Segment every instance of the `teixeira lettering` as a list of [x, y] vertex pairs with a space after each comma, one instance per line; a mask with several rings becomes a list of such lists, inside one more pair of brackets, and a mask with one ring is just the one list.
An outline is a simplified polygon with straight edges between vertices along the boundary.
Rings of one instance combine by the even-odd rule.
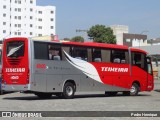
[[13, 73], [17, 72], [15, 73], [20, 72], [22, 72], [20, 73], [25, 72], [25, 68], [6, 68], [6, 72], [10, 73], [8, 72], [12, 73], [15, 72]]
[[124, 68], [110, 67], [101, 67], [101, 70], [105, 72], [128, 72], [128, 68]]

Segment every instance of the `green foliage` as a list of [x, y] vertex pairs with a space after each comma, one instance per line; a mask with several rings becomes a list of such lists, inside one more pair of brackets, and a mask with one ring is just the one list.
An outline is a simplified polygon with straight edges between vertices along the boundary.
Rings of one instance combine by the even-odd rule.
[[72, 38], [71, 41], [76, 42], [84, 42], [84, 38], [80, 36], [76, 36]]
[[114, 34], [113, 36], [113, 30], [109, 27], [104, 26], [106, 25], [94, 25], [96, 26], [92, 26], [87, 33], [88, 33], [88, 36], [92, 38], [94, 42], [104, 43], [115, 44], [116, 44], [116, 38]]
[[65, 38], [62, 40], [69, 41], [70, 41], [70, 38]]

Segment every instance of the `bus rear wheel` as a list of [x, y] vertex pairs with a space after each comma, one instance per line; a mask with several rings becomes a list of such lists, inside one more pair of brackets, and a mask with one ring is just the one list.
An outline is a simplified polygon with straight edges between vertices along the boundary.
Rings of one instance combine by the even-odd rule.
[[35, 96], [36, 94], [39, 98], [43, 99], [47, 99], [51, 98], [52, 94], [50, 93], [35, 93]]
[[62, 98], [68, 99], [72, 99], [74, 97], [75, 89], [74, 84], [70, 82], [66, 82], [68, 83], [65, 83], [63, 90], [62, 96], [64, 97]]

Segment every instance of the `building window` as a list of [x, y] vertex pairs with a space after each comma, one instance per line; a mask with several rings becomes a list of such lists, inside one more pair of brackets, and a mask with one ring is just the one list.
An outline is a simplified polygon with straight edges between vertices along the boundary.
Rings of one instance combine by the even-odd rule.
[[21, 28], [21, 24], [18, 24], [18, 27]]
[[17, 27], [17, 24], [15, 24], [15, 27]]
[[18, 20], [21, 20], [21, 16], [18, 16]]
[[42, 11], [38, 11], [39, 14], [42, 14]]
[[3, 9], [6, 9], [6, 5], [3, 5]]
[[6, 30], [3, 30], [4, 35], [6, 32]]
[[31, 25], [30, 23], [30, 27], [33, 27], [32, 23]]
[[18, 0], [18, 4], [21, 4], [21, 0]]
[[49, 20], [54, 21], [54, 19], [52, 18]]
[[51, 29], [54, 29], [54, 26], [51, 26]]
[[30, 35], [33, 35], [32, 31], [31, 33], [30, 31]]
[[15, 32], [15, 35], [17, 35], [17, 32]]
[[6, 22], [3, 22], [3, 25], [6, 25]]
[[6, 17], [6, 14], [4, 12], [3, 17]]
[[39, 17], [38, 21], [42, 21], [41, 17], [40, 19]]
[[15, 11], [17, 11], [17, 8], [15, 8]]
[[38, 37], [41, 37], [42, 35], [43, 34], [38, 34]]
[[30, 16], [30, 19], [33, 19], [33, 16]]
[[33, 4], [33, 0], [30, 0], [30, 4]]
[[42, 29], [42, 26], [38, 26], [38, 29]]
[[18, 8], [18, 12], [21, 12], [21, 8]]
[[51, 14], [54, 14], [54, 11], [51, 11]]
[[33, 10], [31, 7], [30, 9], [31, 13]]
[[18, 32], [18, 35], [21, 35], [21, 32]]

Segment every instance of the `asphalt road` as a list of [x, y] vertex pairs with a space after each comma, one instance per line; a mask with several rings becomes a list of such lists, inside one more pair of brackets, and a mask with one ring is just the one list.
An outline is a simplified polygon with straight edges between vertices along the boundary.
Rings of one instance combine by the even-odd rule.
[[[34, 95], [30, 94], [26, 94], [20, 93], [18, 92], [9, 94], [1, 95], [0, 98], [0, 111], [160, 111], [160, 92], [153, 91], [151, 92], [143, 92], [141, 93], [137, 96], [122, 96], [120, 93], [116, 96], [111, 97], [109, 96], [105, 96], [104, 93], [85, 93], [77, 94], [74, 99], [70, 99], [68, 100], [64, 99], [60, 99], [55, 96], [54, 96], [50, 99], [40, 99]], [[157, 90], [160, 89], [160, 80], [156, 80], [155, 83], [155, 88], [153, 89]], [[106, 119], [104, 118], [82, 118], [85, 119]], [[117, 120], [120, 118], [109, 118], [114, 120], [117, 119]], [[123, 118], [124, 120], [127, 119], [135, 119], [133, 118]], [[66, 118], [69, 119], [74, 119], [72, 118]], [[56, 118], [59, 119], [62, 117], [58, 118], [60, 117]], [[82, 119], [80, 118], [75, 118], [78, 119]], [[36, 118], [39, 119], [41, 118]]]

